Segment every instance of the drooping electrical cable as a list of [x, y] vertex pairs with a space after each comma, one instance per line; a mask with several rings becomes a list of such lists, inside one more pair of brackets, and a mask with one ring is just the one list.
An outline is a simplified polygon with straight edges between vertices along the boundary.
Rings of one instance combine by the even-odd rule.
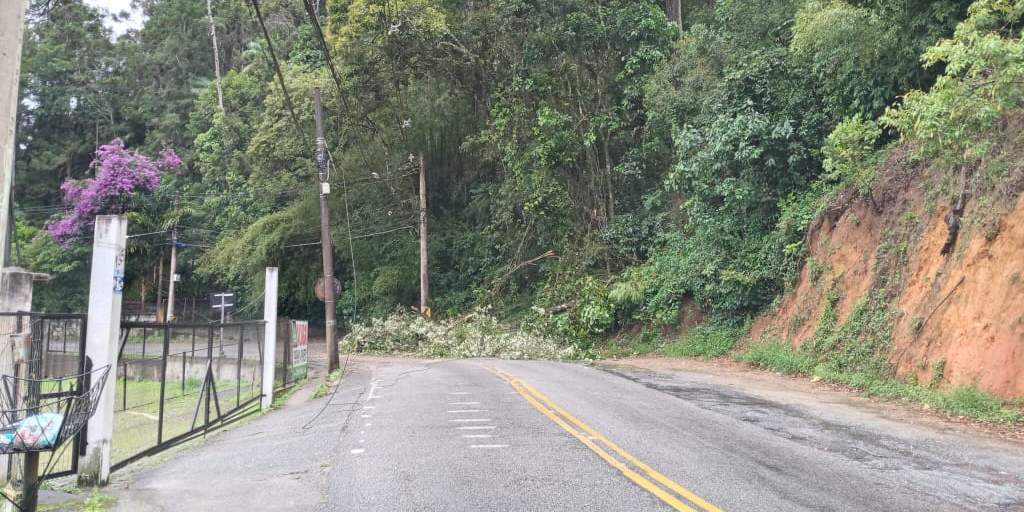
[[301, 126], [296, 115], [291, 98], [284, 80], [283, 74], [276, 56], [270, 36], [265, 24], [259, 5], [259, 0], [249, 0], [268, 46], [267, 49], [271, 58], [272, 64], [282, 90], [284, 100], [292, 121], [296, 128], [301, 134]]

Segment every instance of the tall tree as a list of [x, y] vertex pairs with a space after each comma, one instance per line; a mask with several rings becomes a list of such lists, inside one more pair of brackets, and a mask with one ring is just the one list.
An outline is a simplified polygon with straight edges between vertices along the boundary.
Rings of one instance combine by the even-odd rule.
[[109, 140], [122, 129], [121, 108], [124, 100], [116, 77], [122, 65], [113, 53], [114, 45], [101, 13], [79, 0], [56, 0], [30, 8], [24, 44], [18, 136], [16, 196], [21, 206], [56, 204], [60, 197], [60, 184], [64, 179], [81, 177], [88, 172], [88, 165], [97, 146]]

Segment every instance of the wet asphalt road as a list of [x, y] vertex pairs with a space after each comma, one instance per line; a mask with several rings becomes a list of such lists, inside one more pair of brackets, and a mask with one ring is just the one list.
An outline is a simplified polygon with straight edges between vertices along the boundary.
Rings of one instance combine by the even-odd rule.
[[1019, 444], [971, 437], [885, 419], [848, 404], [818, 401], [812, 396], [746, 390], [722, 377], [686, 372], [656, 373], [626, 369], [604, 370], [576, 364], [479, 360], [427, 362], [408, 360], [358, 359], [333, 397], [303, 401], [212, 439], [205, 446], [132, 476], [119, 495], [119, 510], [511, 511], [808, 510], [896, 510], [905, 511], [1024, 510], [1024, 448]]

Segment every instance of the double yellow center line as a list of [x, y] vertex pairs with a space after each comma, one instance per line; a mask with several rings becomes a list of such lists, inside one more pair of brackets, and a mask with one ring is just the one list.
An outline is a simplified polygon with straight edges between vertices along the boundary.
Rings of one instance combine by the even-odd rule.
[[647, 465], [589, 426], [573, 416], [532, 386], [510, 374], [496, 368], [488, 369], [506, 382], [532, 406], [574, 437], [630, 480], [652, 494], [677, 511], [694, 512], [722, 512], [718, 508], [698, 496], [694, 493]]

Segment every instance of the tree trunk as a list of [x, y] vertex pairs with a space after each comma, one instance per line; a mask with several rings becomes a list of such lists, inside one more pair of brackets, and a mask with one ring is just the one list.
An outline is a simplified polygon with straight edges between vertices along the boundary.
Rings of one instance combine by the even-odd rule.
[[962, 165], [960, 170], [959, 181], [959, 189], [957, 199], [952, 203], [950, 211], [945, 218], [948, 228], [947, 238], [940, 252], [941, 254], [945, 255], [950, 253], [956, 245], [961, 224], [961, 220], [965, 209], [968, 198], [967, 185], [968, 187], [968, 170], [967, 165]]
[[145, 309], [146, 285], [144, 275], [139, 280], [140, 289], [139, 302], [139, 311], [136, 317], [136, 321], [141, 321], [141, 316], [144, 315]]
[[613, 176], [609, 146], [611, 136], [609, 132], [604, 139], [603, 149], [605, 165], [607, 196], [607, 220], [610, 223], [615, 214], [613, 183]]
[[206, 4], [208, 19], [210, 27], [210, 35], [212, 42], [214, 58], [216, 86], [219, 107], [222, 114], [225, 114], [220, 66], [218, 44], [214, 20], [212, 13], [212, 0], [206, 0]]
[[419, 208], [420, 212], [419, 217], [420, 265], [420, 313], [428, 315], [429, 297], [429, 278], [427, 224], [427, 202], [426, 179], [426, 167], [424, 158], [421, 152], [420, 157], [419, 192]]

